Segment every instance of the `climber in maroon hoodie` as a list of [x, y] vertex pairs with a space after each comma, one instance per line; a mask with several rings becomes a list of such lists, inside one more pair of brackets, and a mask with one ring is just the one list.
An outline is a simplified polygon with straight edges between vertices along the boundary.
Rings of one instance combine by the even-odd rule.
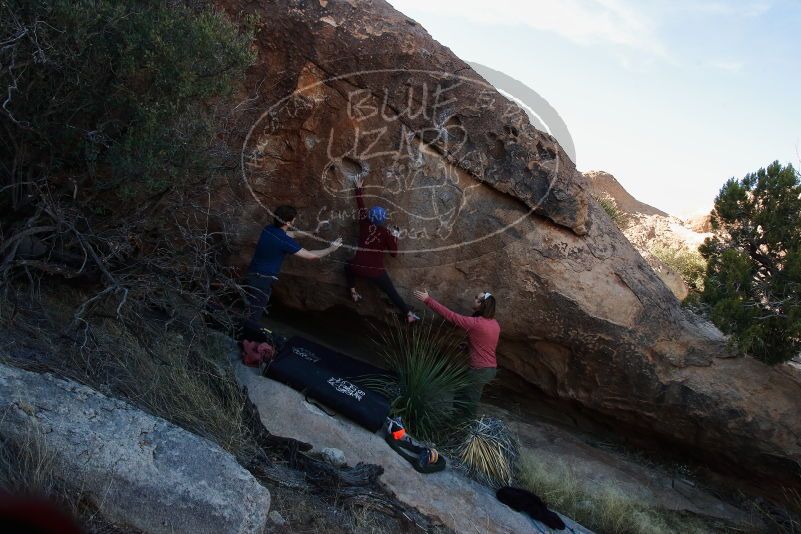
[[355, 182], [355, 196], [358, 210], [357, 215], [359, 226], [359, 236], [357, 252], [345, 265], [345, 272], [352, 299], [357, 303], [363, 299], [356, 289], [356, 277], [366, 278], [383, 290], [394, 304], [405, 316], [407, 322], [412, 323], [420, 319], [397, 292], [384, 266], [384, 253], [389, 252], [393, 257], [397, 257], [397, 245], [398, 229], [389, 230], [384, 224], [387, 218], [387, 211], [382, 206], [372, 206], [368, 212], [365, 208], [363, 197], [363, 179], [359, 178]]
[[448, 321], [465, 330], [468, 335], [469, 357], [469, 374], [473, 385], [460, 396], [466, 402], [468, 415], [474, 416], [485, 385], [495, 378], [497, 368], [496, 353], [500, 332], [500, 326], [495, 318], [496, 299], [490, 292], [481, 292], [475, 296], [472, 307], [473, 311], [472, 316], [468, 316], [457, 314], [438, 302], [430, 296], [426, 290], [415, 290], [414, 294], [417, 299], [425, 303], [428, 307]]

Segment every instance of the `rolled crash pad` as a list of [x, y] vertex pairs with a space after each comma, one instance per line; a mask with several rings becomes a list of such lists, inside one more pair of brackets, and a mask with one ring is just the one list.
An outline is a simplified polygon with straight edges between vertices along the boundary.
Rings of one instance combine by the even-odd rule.
[[382, 427], [390, 411], [390, 403], [384, 396], [377, 392], [362, 387], [357, 383], [360, 377], [386, 374], [386, 371], [301, 337], [297, 336], [288, 340], [269, 366], [265, 370], [265, 375], [286, 384], [373, 432]]

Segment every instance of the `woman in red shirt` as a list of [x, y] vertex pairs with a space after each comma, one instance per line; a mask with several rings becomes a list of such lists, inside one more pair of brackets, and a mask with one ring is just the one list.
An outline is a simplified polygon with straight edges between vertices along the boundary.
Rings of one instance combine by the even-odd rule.
[[408, 323], [412, 323], [420, 319], [397, 292], [384, 266], [384, 253], [389, 252], [392, 257], [397, 257], [397, 242], [398, 232], [397, 227], [391, 231], [384, 225], [387, 217], [386, 210], [379, 206], [373, 206], [368, 212], [365, 208], [363, 197], [363, 179], [355, 180], [356, 190], [357, 215], [359, 226], [359, 234], [358, 247], [355, 255], [345, 264], [345, 272], [352, 299], [356, 302], [362, 301], [362, 297], [357, 291], [355, 286], [357, 277], [366, 278], [383, 290], [394, 304], [405, 316]]
[[497, 370], [496, 353], [500, 332], [500, 326], [495, 317], [496, 298], [488, 292], [483, 292], [476, 295], [473, 302], [473, 316], [466, 316], [455, 313], [431, 297], [426, 290], [420, 291], [415, 289], [415, 297], [448, 321], [461, 328], [467, 332], [470, 358], [470, 367], [469, 372], [473, 386], [460, 395], [468, 402], [468, 415], [474, 416], [485, 385], [495, 378]]

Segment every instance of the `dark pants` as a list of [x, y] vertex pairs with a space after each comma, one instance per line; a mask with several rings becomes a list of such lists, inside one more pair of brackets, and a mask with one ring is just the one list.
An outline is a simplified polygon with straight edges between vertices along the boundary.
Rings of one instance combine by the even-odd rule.
[[276, 278], [270, 275], [264, 275], [257, 273], [248, 273], [247, 278], [247, 284], [249, 287], [247, 315], [249, 319], [256, 322], [260, 321], [268, 305], [272, 290], [272, 285]]
[[[380, 276], [374, 277], [361, 277], [370, 281], [377, 286], [388, 296], [395, 306], [405, 314], [411, 309], [398, 293], [387, 272], [383, 271]], [[357, 275], [353, 273], [349, 264], [345, 264], [345, 269], [346, 279], [349, 288], [354, 288]]]
[[468, 373], [471, 385], [456, 395], [456, 400], [462, 401], [466, 405], [462, 409], [464, 415], [471, 418], [476, 416], [479, 403], [484, 387], [495, 378], [497, 371], [493, 366], [489, 368], [469, 368]]

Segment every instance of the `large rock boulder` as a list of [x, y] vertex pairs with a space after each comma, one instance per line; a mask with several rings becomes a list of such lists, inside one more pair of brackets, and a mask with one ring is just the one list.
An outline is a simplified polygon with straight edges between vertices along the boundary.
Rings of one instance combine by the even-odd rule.
[[0, 364], [0, 437], [18, 446], [24, 446], [33, 436], [43, 441], [43, 448], [52, 456], [56, 476], [69, 486], [81, 491], [101, 512], [106, 518], [117, 525], [134, 527], [148, 533], [261, 534], [264, 530], [270, 505], [270, 493], [229, 454], [216, 445], [168, 422], [145, 413], [124, 402], [107, 397], [88, 387], [47, 374], [38, 374]]
[[[348, 245], [326, 262], [287, 261], [275, 289], [274, 298], [301, 310], [325, 310], [350, 306], [341, 267], [356, 241], [351, 180], [364, 177], [370, 204], [379, 203], [391, 209], [391, 222], [401, 227], [401, 254], [387, 266], [402, 295], [409, 297], [413, 287], [427, 287], [434, 296], [463, 311], [477, 290], [491, 290], [498, 299], [502, 336], [498, 363], [552, 396], [576, 402], [641, 431], [707, 454], [710, 459], [730, 459], [751, 472], [781, 476], [797, 483], [801, 460], [801, 400], [798, 385], [778, 370], [746, 358], [733, 359], [719, 330], [686, 311], [587, 191], [586, 181], [552, 137], [531, 127], [525, 113], [477, 76], [470, 67], [434, 39], [419, 25], [382, 0], [317, 2], [218, 0], [232, 14], [259, 13], [262, 23], [255, 44], [259, 57], [242, 86], [243, 104], [237, 107], [242, 151], [242, 186], [229, 227], [237, 228], [235, 265], [246, 266], [262, 225], [272, 220], [268, 208], [287, 202], [300, 208], [299, 227], [314, 228], [319, 219], [331, 222], [322, 242], [343, 234]], [[357, 312], [367, 316], [385, 318], [388, 308], [372, 291]], [[229, 191], [220, 191], [216, 203], [230, 203]], [[308, 239], [307, 248], [324, 246]]]

